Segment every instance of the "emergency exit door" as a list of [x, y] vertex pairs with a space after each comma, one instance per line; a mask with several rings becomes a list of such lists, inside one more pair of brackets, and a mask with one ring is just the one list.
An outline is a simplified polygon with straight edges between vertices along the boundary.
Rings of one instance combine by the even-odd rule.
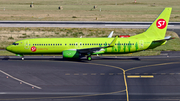
[[27, 49], [29, 49], [29, 41], [27, 39], [24, 44], [24, 48]]

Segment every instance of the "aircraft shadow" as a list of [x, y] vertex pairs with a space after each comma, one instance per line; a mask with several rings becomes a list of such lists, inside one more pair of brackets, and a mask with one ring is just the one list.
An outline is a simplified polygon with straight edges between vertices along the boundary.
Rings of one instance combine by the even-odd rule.
[[[67, 59], [59, 58], [55, 57], [57, 58], [50, 57], [46, 58], [47, 57], [39, 57], [33, 58], [35, 57], [30, 57], [26, 58], [25, 56], [24, 60], [43, 60], [58, 61], [70, 61], [83, 62], [87, 62], [89, 61], [85, 59], [87, 58], [77, 59]], [[120, 58], [106, 57], [94, 57], [93, 56], [92, 61], [95, 60], [110, 60], [108, 61], [115, 60], [134, 60], [139, 61], [141, 60], [137, 57], [131, 57], [127, 58], [129, 57], [126, 58], [122, 57], [124, 58]], [[5, 56], [1, 58], [0, 59], [1, 60], [22, 60], [22, 58], [21, 57], [11, 58], [9, 56]]]

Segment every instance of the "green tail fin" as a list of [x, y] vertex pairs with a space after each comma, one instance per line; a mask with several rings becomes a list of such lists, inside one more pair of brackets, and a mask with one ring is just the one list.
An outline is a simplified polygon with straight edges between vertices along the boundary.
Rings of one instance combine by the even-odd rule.
[[143, 37], [144, 39], [144, 37], [148, 38], [159, 39], [164, 39], [166, 32], [170, 16], [172, 8], [168, 7], [164, 9], [161, 13], [151, 25], [145, 32], [135, 36], [131, 36], [134, 38], [134, 37], [139, 38]]

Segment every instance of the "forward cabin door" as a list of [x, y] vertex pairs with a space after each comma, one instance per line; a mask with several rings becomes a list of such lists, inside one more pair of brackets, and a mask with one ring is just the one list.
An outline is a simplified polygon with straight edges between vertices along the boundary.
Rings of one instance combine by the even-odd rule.
[[24, 48], [27, 49], [29, 49], [29, 41], [27, 39], [24, 44]]

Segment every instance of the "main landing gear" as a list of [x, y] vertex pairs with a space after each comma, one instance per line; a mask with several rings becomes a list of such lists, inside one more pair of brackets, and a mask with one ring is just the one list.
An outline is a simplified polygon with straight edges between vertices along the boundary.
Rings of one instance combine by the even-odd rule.
[[87, 59], [89, 61], [91, 61], [92, 60], [91, 55], [92, 54], [88, 54]]
[[92, 60], [91, 56], [87, 56], [87, 60], [90, 61]]

